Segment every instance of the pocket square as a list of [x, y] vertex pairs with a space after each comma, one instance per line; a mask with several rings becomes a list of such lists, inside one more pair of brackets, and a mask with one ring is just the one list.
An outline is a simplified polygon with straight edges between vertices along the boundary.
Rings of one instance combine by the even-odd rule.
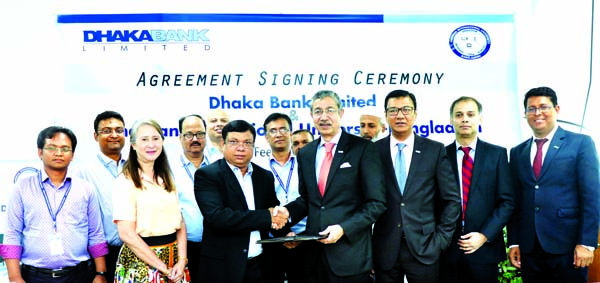
[[346, 162], [342, 164], [341, 163], [340, 168], [348, 168], [352, 167], [349, 162]]

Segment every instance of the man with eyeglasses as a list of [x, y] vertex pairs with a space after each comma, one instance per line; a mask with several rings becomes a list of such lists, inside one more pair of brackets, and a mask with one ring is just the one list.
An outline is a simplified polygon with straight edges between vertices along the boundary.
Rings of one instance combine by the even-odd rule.
[[256, 241], [269, 238], [269, 232], [276, 236], [288, 234], [289, 229], [282, 229], [288, 221], [288, 215], [280, 209], [274, 186], [274, 178], [272, 173], [251, 162], [256, 134], [254, 127], [246, 121], [235, 120], [226, 124], [222, 129], [223, 143], [223, 158], [207, 166], [197, 170], [194, 177], [194, 187], [195, 197], [204, 217], [204, 226], [199, 273], [199, 282], [259, 283], [263, 281], [266, 267], [263, 263], [263, 246]]
[[204, 119], [200, 115], [192, 114], [180, 118], [178, 122], [179, 128], [179, 139], [182, 148], [182, 152], [177, 160], [171, 161], [171, 168], [176, 186], [182, 213], [185, 223], [187, 234], [187, 249], [188, 265], [190, 276], [192, 282], [200, 282], [198, 272], [203, 230], [203, 217], [195, 199], [194, 190], [194, 175], [197, 169], [210, 165], [204, 153], [206, 142], [206, 124]]
[[[74, 157], [77, 141], [74, 133], [67, 128], [52, 126], [41, 131], [37, 139], [38, 155], [44, 166], [37, 173], [18, 179], [7, 206], [7, 228], [0, 251], [6, 262], [10, 282], [23, 283], [57, 283], [84, 282], [107, 283], [106, 276], [105, 256], [108, 252], [103, 230], [100, 207], [93, 186], [88, 182], [77, 177], [69, 170], [69, 166]], [[90, 257], [94, 259], [95, 272], [90, 262]]]
[[440, 255], [449, 245], [460, 213], [461, 205], [460, 191], [456, 182], [444, 144], [414, 134], [413, 127], [417, 114], [417, 103], [414, 94], [404, 90], [393, 90], [385, 97], [384, 108], [388, 124], [391, 129], [391, 135], [374, 143], [379, 151], [379, 156], [383, 163], [386, 183], [386, 197], [388, 209], [375, 223], [373, 234], [373, 257], [375, 268], [376, 283], [403, 282], [405, 275], [408, 282], [426, 282], [437, 283], [439, 278]]
[[[294, 200], [299, 196], [298, 185], [298, 165], [296, 156], [290, 150], [292, 121], [288, 115], [281, 113], [272, 113], [264, 120], [263, 127], [266, 132], [265, 137], [271, 149], [271, 155], [264, 164], [259, 164], [264, 168], [271, 171], [275, 179], [274, 184], [276, 194], [281, 205], [285, 205]], [[269, 267], [269, 272], [267, 273], [265, 283], [282, 283], [287, 279], [287, 283], [304, 283], [308, 282], [308, 274], [306, 270], [307, 255], [306, 250], [302, 244], [297, 247], [290, 245], [291, 249], [287, 248], [282, 244], [269, 244], [263, 246], [264, 253]], [[296, 234], [304, 234], [306, 223], [306, 217], [290, 229]]]
[[311, 115], [314, 125], [319, 132], [320, 138], [306, 145], [298, 154], [299, 190], [301, 196], [286, 206], [291, 216], [292, 223], [298, 222], [307, 216], [306, 235], [326, 235], [326, 238], [316, 241], [301, 243], [309, 252], [308, 258], [313, 259], [308, 262], [309, 282], [369, 282], [372, 265], [371, 234], [372, 225], [386, 209], [383, 168], [375, 146], [372, 142], [344, 131], [341, 127], [341, 119], [344, 113], [340, 99], [337, 93], [327, 90], [316, 92], [311, 99]]
[[112, 194], [113, 182], [120, 173], [125, 162], [125, 157], [121, 154], [125, 144], [125, 125], [124, 120], [121, 114], [117, 112], [108, 110], [98, 114], [95, 118], [93, 123], [94, 129], [93, 137], [97, 141], [99, 148], [99, 152], [93, 157], [87, 160], [80, 166], [76, 167], [76, 174], [83, 179], [88, 181], [93, 185], [99, 200], [102, 214], [102, 221], [106, 240], [108, 241], [108, 245], [109, 252], [106, 256], [106, 264], [107, 270], [106, 277], [108, 282], [113, 282], [117, 259], [122, 243], [118, 233], [116, 225], [113, 221], [113, 213]]
[[557, 124], [557, 117], [561, 109], [557, 102], [557, 95], [550, 87], [538, 87], [530, 90], [525, 94], [524, 107], [527, 122], [532, 130], [533, 136], [510, 150], [510, 165], [514, 180], [517, 206], [513, 217], [507, 226], [509, 251], [509, 258], [512, 264], [521, 269], [523, 282], [587, 282], [588, 268], [594, 258], [594, 251], [597, 245], [600, 216], [600, 192], [599, 161], [594, 142], [589, 136], [565, 130]]

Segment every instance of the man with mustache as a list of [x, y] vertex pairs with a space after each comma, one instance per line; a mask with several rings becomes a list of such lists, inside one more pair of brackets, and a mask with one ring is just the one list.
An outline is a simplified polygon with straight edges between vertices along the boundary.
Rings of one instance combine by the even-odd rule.
[[171, 168], [175, 181], [183, 217], [186, 225], [187, 235], [187, 248], [188, 266], [190, 273], [191, 282], [198, 282], [199, 278], [198, 276], [200, 252], [203, 229], [203, 216], [196, 202], [194, 192], [194, 175], [196, 170], [209, 164], [208, 159], [204, 156], [204, 151], [206, 144], [206, 123], [200, 115], [193, 114], [179, 118], [179, 138], [183, 151], [177, 160], [171, 160]]
[[374, 142], [384, 135], [387, 129], [386, 128], [384, 120], [380, 117], [376, 115], [369, 113], [365, 113], [360, 116], [360, 136], [366, 139]]
[[311, 115], [315, 128], [319, 131], [320, 137], [307, 145], [298, 154], [299, 198], [285, 206], [289, 211], [292, 223], [296, 223], [308, 215], [306, 229], [308, 235], [327, 235], [319, 241], [301, 243], [308, 250], [309, 258], [315, 259], [308, 263], [309, 282], [324, 282], [365, 283], [370, 281], [370, 271], [372, 267], [371, 231], [372, 225], [386, 209], [384, 169], [375, 145], [371, 142], [346, 132], [341, 127], [341, 121], [344, 111], [338, 94], [328, 90], [323, 90], [316, 93], [311, 100]]

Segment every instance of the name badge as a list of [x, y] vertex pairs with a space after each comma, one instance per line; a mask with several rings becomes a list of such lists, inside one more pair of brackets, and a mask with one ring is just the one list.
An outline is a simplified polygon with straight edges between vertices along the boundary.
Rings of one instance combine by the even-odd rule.
[[56, 256], [63, 255], [64, 253], [64, 249], [63, 244], [62, 237], [61, 233], [55, 232], [57, 233], [50, 233], [49, 236], [50, 245], [51, 251], [50, 251], [52, 256]]

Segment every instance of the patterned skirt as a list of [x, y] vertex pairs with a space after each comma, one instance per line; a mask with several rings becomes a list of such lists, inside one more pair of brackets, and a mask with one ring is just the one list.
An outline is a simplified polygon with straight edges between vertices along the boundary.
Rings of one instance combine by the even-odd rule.
[[[136, 256], [134, 252], [124, 243], [119, 254], [116, 267], [114, 283], [170, 283], [171, 281], [157, 269], [148, 265]], [[178, 259], [177, 246], [176, 241], [170, 243], [162, 245], [150, 246], [150, 249], [154, 251], [157, 256], [171, 269]], [[190, 280], [188, 268], [186, 267], [184, 272], [184, 276], [183, 280], [178, 282], [187, 283], [191, 282]]]

